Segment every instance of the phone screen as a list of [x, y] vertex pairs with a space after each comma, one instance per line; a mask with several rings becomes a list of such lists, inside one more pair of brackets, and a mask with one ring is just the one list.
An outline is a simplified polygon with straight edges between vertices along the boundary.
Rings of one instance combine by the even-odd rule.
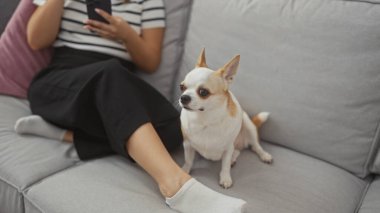
[[111, 2], [111, 0], [86, 0], [87, 10], [89, 20], [90, 19], [100, 21], [106, 23], [108, 23], [108, 21], [106, 20], [95, 11], [96, 8], [102, 9], [112, 15]]

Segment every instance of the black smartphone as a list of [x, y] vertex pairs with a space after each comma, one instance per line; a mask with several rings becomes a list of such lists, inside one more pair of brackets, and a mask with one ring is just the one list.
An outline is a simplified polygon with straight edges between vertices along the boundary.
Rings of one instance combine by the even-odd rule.
[[106, 23], [108, 23], [108, 21], [104, 19], [101, 15], [100, 15], [94, 10], [97, 8], [101, 9], [107, 12], [112, 15], [111, 2], [111, 0], [86, 0], [87, 10], [89, 20], [90, 19], [100, 21]]

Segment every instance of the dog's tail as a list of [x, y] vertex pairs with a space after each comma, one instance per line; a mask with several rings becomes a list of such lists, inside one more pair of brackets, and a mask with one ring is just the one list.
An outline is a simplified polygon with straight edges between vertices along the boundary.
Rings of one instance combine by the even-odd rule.
[[261, 112], [257, 114], [252, 117], [251, 119], [255, 126], [258, 128], [264, 123], [266, 122], [268, 118], [270, 113], [268, 112]]

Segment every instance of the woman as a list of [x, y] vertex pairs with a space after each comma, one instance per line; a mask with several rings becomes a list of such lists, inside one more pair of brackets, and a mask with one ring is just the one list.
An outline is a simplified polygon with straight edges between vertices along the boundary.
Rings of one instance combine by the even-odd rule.
[[30, 18], [27, 28], [28, 42], [33, 49], [40, 49], [53, 45], [55, 50], [51, 63], [34, 77], [28, 92], [28, 97], [33, 115], [21, 118], [16, 122], [15, 129], [18, 133], [29, 133], [73, 143], [81, 160], [88, 160], [116, 153], [131, 159], [138, 163], [157, 183], [161, 193], [170, 207], [181, 212], [240, 212], [245, 202], [241, 200], [223, 195], [204, 186], [182, 170], [167, 152], [181, 145], [182, 139], [178, 112], [160, 93], [132, 73], [134, 65], [148, 73], [154, 73], [160, 62], [165, 23], [164, 9], [162, 0], [136, 0], [128, 2], [121, 0], [112, 0], [112, 15], [102, 10], [96, 10], [108, 23], [87, 19], [86, 0], [33, 0], [39, 6]]

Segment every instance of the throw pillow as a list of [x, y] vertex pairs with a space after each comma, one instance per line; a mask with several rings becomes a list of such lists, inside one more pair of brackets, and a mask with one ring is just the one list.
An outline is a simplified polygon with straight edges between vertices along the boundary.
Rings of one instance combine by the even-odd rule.
[[38, 51], [35, 51], [30, 48], [27, 42], [26, 35], [26, 27], [29, 19], [36, 7], [32, 2], [32, 0], [21, 0], [0, 38], [0, 94], [10, 95], [22, 98], [26, 98], [28, 87], [34, 75], [47, 65], [50, 60], [52, 51], [51, 48]]

